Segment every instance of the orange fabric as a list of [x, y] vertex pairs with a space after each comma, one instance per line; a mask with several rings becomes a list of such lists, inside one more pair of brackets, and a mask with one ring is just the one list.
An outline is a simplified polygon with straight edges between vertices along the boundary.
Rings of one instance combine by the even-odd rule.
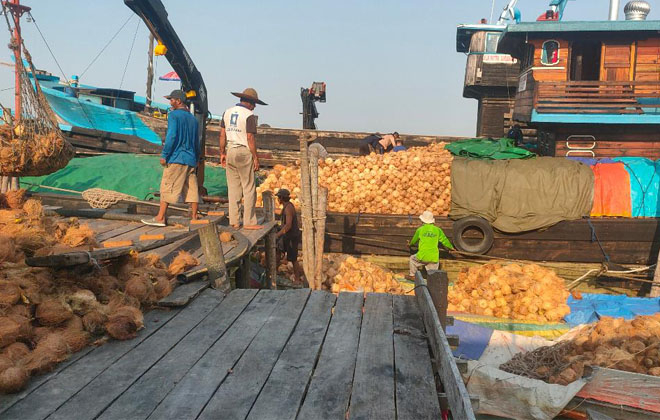
[[612, 216], [631, 217], [631, 196], [630, 177], [623, 163], [600, 163], [591, 167], [594, 174], [594, 193], [593, 206], [591, 212], [591, 216]]

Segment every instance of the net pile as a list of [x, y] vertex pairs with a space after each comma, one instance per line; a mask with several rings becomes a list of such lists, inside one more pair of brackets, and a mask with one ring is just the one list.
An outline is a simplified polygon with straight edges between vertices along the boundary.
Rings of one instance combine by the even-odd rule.
[[114, 191], [106, 190], [98, 188], [93, 188], [85, 190], [82, 194], [82, 197], [89, 203], [92, 208], [108, 209], [112, 205], [122, 201], [134, 201], [138, 199], [134, 196]]
[[[33, 83], [21, 59], [17, 60], [15, 64], [20, 80], [20, 93], [21, 113], [13, 118], [5, 109], [4, 124], [0, 126], [0, 174], [7, 176], [36, 176], [50, 174], [66, 166], [74, 154], [74, 149], [64, 138], [57, 125], [57, 119], [40, 89], [39, 83]], [[36, 74], [28, 51], [24, 50], [32, 75]], [[12, 38], [12, 47], [17, 42]]]

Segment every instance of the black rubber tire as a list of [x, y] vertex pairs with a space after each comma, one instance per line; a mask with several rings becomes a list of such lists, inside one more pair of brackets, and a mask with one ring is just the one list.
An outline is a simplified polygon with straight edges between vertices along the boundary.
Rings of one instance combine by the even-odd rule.
[[[494, 232], [488, 221], [478, 216], [468, 216], [454, 222], [452, 230], [453, 244], [459, 251], [467, 252], [477, 254], [484, 254], [492, 247], [494, 239]], [[469, 229], [475, 229], [480, 230], [483, 234], [483, 240], [477, 244], [468, 244], [463, 237], [464, 232]]]

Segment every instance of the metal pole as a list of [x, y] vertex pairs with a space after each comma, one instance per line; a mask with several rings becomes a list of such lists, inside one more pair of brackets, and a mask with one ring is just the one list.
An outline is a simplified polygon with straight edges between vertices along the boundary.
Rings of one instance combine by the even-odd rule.
[[619, 10], [620, 1], [618, 0], [610, 0], [609, 17], [609, 21], [614, 21], [618, 20], [618, 16]]

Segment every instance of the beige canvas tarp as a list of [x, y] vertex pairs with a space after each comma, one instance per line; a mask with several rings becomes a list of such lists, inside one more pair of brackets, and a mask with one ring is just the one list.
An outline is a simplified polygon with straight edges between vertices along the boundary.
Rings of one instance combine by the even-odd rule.
[[478, 215], [489, 221], [495, 229], [508, 233], [517, 233], [551, 226], [563, 220], [573, 220], [589, 215], [592, 207], [593, 197], [594, 176], [590, 168], [582, 163], [562, 158], [540, 157], [526, 160], [517, 159], [497, 161], [457, 158], [453, 160], [451, 172], [452, 197], [450, 217], [456, 219], [471, 215]]

